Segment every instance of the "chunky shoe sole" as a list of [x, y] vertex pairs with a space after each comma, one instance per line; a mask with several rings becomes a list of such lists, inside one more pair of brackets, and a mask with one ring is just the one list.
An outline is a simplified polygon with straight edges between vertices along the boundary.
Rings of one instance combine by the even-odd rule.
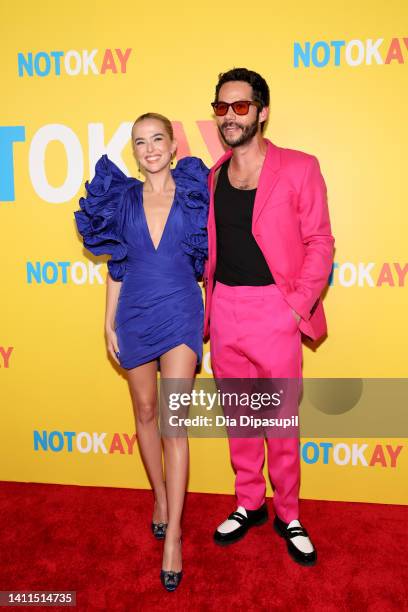
[[303, 566], [312, 566], [316, 565], [317, 559], [317, 554], [315, 551], [315, 557], [309, 559], [298, 556], [303, 554], [299, 551], [297, 554], [292, 548], [293, 544], [291, 545], [289, 540], [285, 537], [285, 533], [281, 531], [278, 525], [273, 521], [273, 527], [276, 533], [282, 538], [286, 541], [287, 549], [289, 554], [294, 561], [299, 564]]
[[269, 517], [267, 515], [252, 523], [244, 529], [240, 531], [240, 527], [235, 531], [240, 532], [235, 536], [230, 539], [224, 540], [220, 540], [216, 539], [217, 531], [215, 535], [214, 533], [213, 539], [216, 544], [220, 546], [227, 546], [235, 543], [241, 540], [248, 532], [250, 528], [254, 527], [261, 526], [267, 522]]

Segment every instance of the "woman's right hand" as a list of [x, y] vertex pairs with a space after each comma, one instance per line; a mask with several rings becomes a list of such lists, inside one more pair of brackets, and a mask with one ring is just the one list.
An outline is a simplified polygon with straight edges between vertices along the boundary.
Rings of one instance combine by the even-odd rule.
[[109, 353], [116, 363], [120, 366], [120, 363], [116, 353], [119, 353], [118, 341], [117, 340], [117, 335], [114, 329], [109, 327], [105, 329], [105, 331], [107, 348]]

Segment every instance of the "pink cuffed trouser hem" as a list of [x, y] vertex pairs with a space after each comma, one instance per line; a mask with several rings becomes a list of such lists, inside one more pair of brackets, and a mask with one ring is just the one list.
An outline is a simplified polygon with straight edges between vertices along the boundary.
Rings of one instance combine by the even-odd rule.
[[[214, 375], [217, 379], [228, 378], [295, 378], [302, 380], [302, 356], [301, 333], [291, 308], [285, 300], [281, 291], [275, 284], [264, 286], [229, 286], [216, 282], [212, 298], [210, 321], [211, 358]], [[273, 503], [276, 514], [286, 523], [299, 517], [300, 459], [298, 437], [286, 438], [267, 437], [269, 475], [274, 487]], [[265, 459], [265, 438], [237, 438], [229, 437], [231, 461], [236, 474], [235, 487], [238, 504], [249, 510], [258, 509], [265, 501], [266, 483], [262, 472]]]

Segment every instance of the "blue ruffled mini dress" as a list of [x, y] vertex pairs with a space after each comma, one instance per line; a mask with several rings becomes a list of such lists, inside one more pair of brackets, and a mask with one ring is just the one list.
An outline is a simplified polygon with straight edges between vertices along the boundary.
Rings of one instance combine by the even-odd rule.
[[208, 170], [200, 159], [193, 157], [182, 158], [171, 172], [176, 185], [175, 195], [159, 245], [155, 248], [151, 239], [143, 207], [143, 182], [127, 176], [104, 154], [96, 164], [94, 178], [85, 184], [87, 196], [79, 200], [80, 210], [74, 212], [77, 227], [83, 238], [84, 246], [95, 255], [111, 254], [107, 264], [110, 275], [115, 281], [122, 281], [115, 318], [115, 329], [118, 340], [120, 365], [127, 370], [155, 359], [169, 350], [181, 344], [186, 344], [196, 353], [198, 364], [202, 361], [203, 313], [202, 293], [197, 281], [202, 274], [207, 253], [208, 190], [207, 185]]

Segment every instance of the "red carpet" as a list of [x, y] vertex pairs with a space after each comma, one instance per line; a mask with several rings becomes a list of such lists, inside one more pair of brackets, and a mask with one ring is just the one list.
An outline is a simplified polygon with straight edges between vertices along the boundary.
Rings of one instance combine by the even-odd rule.
[[[224, 495], [188, 494], [185, 507], [183, 537], [183, 562], [185, 574], [181, 585], [175, 593], [166, 593], [159, 581], [162, 543], [155, 540], [148, 529], [153, 505], [150, 491], [0, 482], [1, 553], [1, 590], [77, 590], [77, 610], [133, 611], [138, 610], [261, 611], [265, 610], [358, 611], [382, 612], [408, 609], [407, 576], [407, 507], [398, 506], [301, 500], [301, 519], [311, 535], [318, 551], [318, 564], [313, 568], [300, 567], [287, 555], [285, 543], [274, 533], [270, 521], [264, 526], [252, 529], [242, 541], [228, 548], [217, 547], [211, 540], [214, 527], [234, 508], [234, 498]], [[268, 501], [271, 516], [273, 505]]]

